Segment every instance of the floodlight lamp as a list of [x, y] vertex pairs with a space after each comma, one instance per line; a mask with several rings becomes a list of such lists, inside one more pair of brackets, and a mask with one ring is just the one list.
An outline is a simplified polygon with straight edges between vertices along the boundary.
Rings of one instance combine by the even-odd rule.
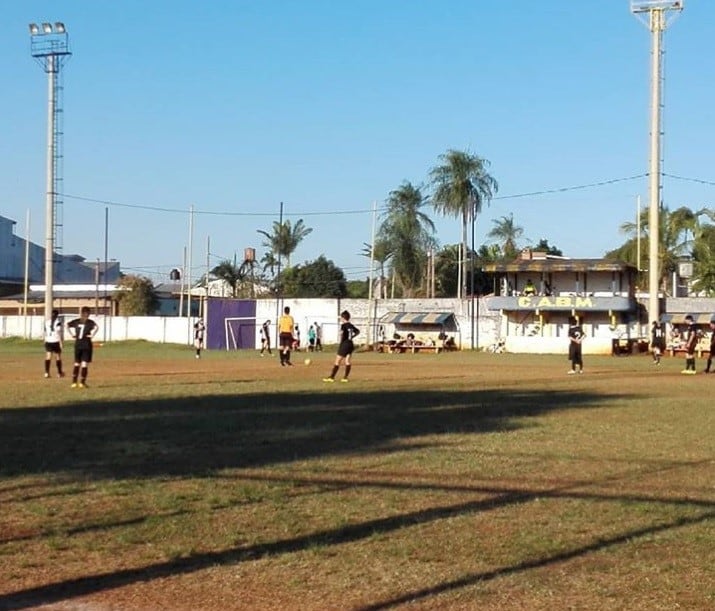
[[66, 33], [66, 29], [64, 23], [60, 22], [55, 22], [54, 27], [55, 33], [60, 34], [64, 34]]
[[631, 11], [635, 13], [644, 12], [648, 12], [652, 10], [682, 10], [683, 8], [684, 0], [631, 0]]
[[39, 26], [35, 23], [30, 23], [28, 26], [30, 33], [32, 36], [40, 34], [39, 33]]
[[51, 34], [52, 32], [52, 26], [50, 23], [44, 22], [42, 24], [42, 29], [44, 34]]

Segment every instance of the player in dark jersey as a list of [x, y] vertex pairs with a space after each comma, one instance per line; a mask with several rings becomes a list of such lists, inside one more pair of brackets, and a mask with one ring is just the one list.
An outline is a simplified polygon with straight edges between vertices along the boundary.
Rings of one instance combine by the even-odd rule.
[[200, 360], [201, 356], [201, 350], [204, 344], [205, 329], [205, 325], [203, 319], [199, 318], [194, 325], [194, 336], [195, 358]]
[[691, 375], [696, 375], [695, 353], [697, 344], [699, 339], [697, 327], [692, 316], [688, 314], [685, 317], [685, 321], [687, 325], [687, 329], [685, 335], [686, 367], [681, 372], [682, 374]]
[[573, 317], [570, 320], [570, 325], [568, 334], [569, 338], [569, 352], [568, 357], [571, 362], [572, 367], [568, 372], [568, 374], [583, 373], [582, 343], [583, 339], [583, 330], [577, 318]]
[[90, 308], [84, 305], [81, 309], [79, 318], [74, 319], [67, 324], [68, 331], [71, 337], [75, 339], [73, 372], [72, 375], [72, 388], [86, 388], [86, 381], [88, 373], [88, 364], [92, 362], [93, 346], [92, 339], [98, 330], [98, 326], [93, 320], [89, 319]]
[[711, 333], [710, 338], [710, 343], [708, 359], [704, 373], [711, 373], [711, 367], [713, 359], [713, 353], [715, 350], [715, 318], [711, 319], [709, 324]]
[[261, 350], [260, 352], [261, 356], [264, 356], [264, 351], [267, 350], [268, 354], [272, 356], [272, 353], [270, 345], [270, 320], [266, 320], [262, 325], [260, 330], [261, 346]]
[[49, 378], [51, 365], [52, 356], [55, 355], [57, 372], [58, 379], [64, 377], [61, 358], [63, 334], [63, 322], [59, 315], [59, 310], [53, 309], [51, 319], [45, 322], [45, 331], [44, 344], [45, 350], [44, 373], [44, 378]]
[[340, 365], [344, 362], [345, 366], [344, 376], [340, 382], [348, 382], [349, 375], [351, 370], [351, 356], [354, 351], [354, 347], [353, 338], [359, 334], [359, 330], [350, 322], [350, 313], [346, 310], [341, 313], [341, 322], [339, 344], [335, 361], [330, 376], [322, 380], [331, 383], [335, 381], [335, 377], [339, 369]]
[[651, 346], [654, 364], [660, 365], [662, 354], [666, 347], [665, 332], [663, 324], [653, 320], [651, 331]]

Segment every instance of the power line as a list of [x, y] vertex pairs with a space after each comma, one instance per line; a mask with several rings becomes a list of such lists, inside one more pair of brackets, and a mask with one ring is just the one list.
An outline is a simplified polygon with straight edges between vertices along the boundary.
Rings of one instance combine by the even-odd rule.
[[692, 182], [711, 186], [715, 186], [715, 181], [711, 181], [702, 179], [687, 177], [680, 176], [667, 173], [662, 173], [663, 176], [666, 177], [678, 180]]
[[578, 185], [537, 191], [517, 194], [493, 197], [492, 200], [497, 200], [512, 199], [537, 196], [549, 194], [566, 192], [604, 186], [643, 178], [649, 175], [645, 173], [626, 177], [618, 178]]
[[[606, 186], [622, 182], [631, 181], [646, 177], [648, 173], [582, 184], [500, 196], [496, 196], [491, 200], [504, 200], [553, 194]], [[133, 209], [140, 209], [158, 212], [185, 214], [189, 213], [189, 209], [167, 207], [145, 204], [135, 204], [62, 193], [64, 198], [107, 206], [121, 207]], [[295, 217], [328, 216], [363, 214], [374, 212], [370, 207], [364, 209], [320, 211], [310, 211], [286, 213], [287, 216]], [[262, 217], [275, 217], [278, 213], [265, 212], [210, 211], [194, 208], [194, 214], [209, 216]], [[664, 174], [662, 175], [685, 180], [691, 180], [708, 184], [715, 184], [707, 181], [701, 181]], [[389, 209], [384, 206], [377, 209], [378, 213]]]

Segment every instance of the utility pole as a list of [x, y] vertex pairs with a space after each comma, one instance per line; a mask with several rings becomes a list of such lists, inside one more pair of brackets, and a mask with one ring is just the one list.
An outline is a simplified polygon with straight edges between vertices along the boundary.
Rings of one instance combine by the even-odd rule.
[[45, 319], [50, 320], [53, 306], [54, 256], [56, 245], [56, 234], [59, 230], [57, 210], [58, 200], [58, 182], [62, 180], [60, 169], [61, 163], [61, 134], [59, 115], [62, 110], [57, 98], [62, 89], [58, 85], [58, 78], [63, 64], [70, 56], [68, 36], [64, 23], [60, 22], [53, 23], [44, 22], [39, 25], [33, 22], [28, 25], [31, 38], [31, 56], [36, 59], [48, 76], [48, 111], [46, 177], [46, 199], [45, 214], [46, 224], [45, 247]]
[[631, 0], [631, 10], [651, 31], [651, 98], [650, 121], [649, 214], [649, 297], [648, 309], [650, 322], [658, 322], [660, 318], [659, 305], [659, 261], [660, 229], [659, 216], [661, 201], [661, 155], [662, 83], [663, 79], [662, 62], [663, 49], [662, 51], [663, 33], [669, 24], [667, 16], [670, 11], [680, 13], [683, 8], [684, 0]]

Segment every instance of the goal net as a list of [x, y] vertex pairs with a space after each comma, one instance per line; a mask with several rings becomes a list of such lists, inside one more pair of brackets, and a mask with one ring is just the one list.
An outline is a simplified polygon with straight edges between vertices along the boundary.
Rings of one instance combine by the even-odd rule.
[[254, 349], [256, 346], [255, 332], [256, 328], [256, 317], [227, 317], [224, 319], [226, 351], [242, 349]]

